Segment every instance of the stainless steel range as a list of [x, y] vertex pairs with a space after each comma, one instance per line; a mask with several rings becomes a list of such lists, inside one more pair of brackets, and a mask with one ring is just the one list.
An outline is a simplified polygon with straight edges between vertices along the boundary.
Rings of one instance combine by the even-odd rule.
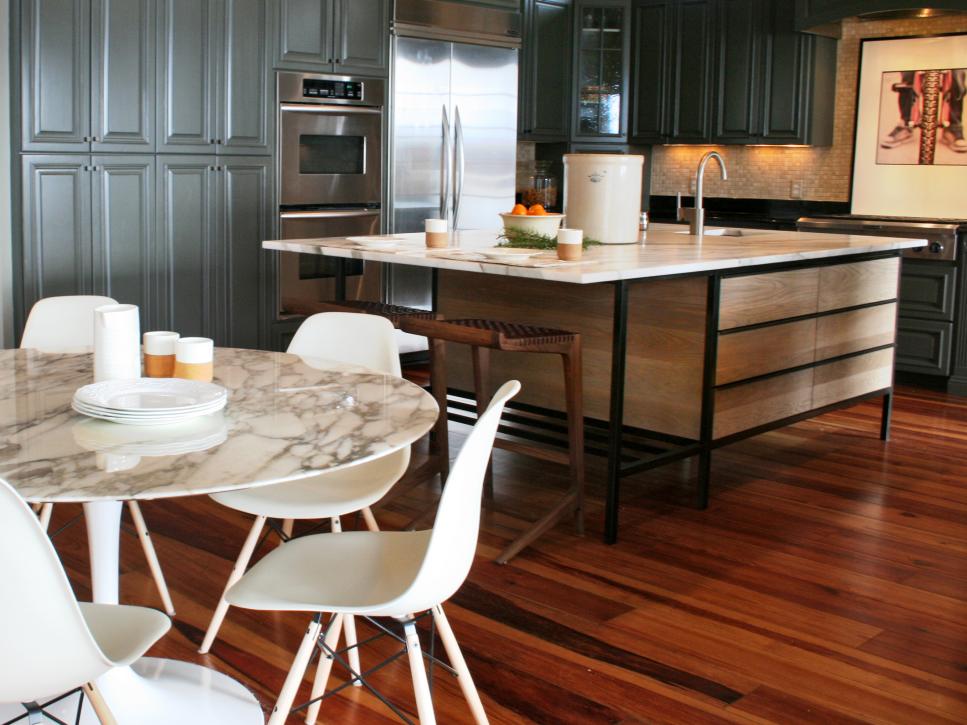
[[899, 299], [896, 369], [902, 378], [935, 384], [957, 394], [967, 395], [967, 226], [967, 222], [936, 221], [905, 218], [851, 215], [804, 217], [797, 221], [799, 231], [919, 238], [928, 239], [928, 246], [905, 251]]

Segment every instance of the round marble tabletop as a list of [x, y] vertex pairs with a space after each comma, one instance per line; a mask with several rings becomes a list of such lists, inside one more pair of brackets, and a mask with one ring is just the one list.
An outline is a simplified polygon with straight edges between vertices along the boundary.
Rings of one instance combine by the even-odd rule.
[[229, 402], [223, 412], [173, 426], [143, 428], [90, 419], [74, 412], [70, 405], [75, 389], [92, 381], [92, 354], [46, 354], [31, 350], [0, 350], [0, 472], [28, 501], [83, 502], [196, 495], [291, 480], [381, 457], [415, 441], [431, 429], [439, 410], [433, 398], [422, 388], [403, 379], [352, 366], [283, 353], [221, 348], [215, 352], [215, 381], [229, 389]]

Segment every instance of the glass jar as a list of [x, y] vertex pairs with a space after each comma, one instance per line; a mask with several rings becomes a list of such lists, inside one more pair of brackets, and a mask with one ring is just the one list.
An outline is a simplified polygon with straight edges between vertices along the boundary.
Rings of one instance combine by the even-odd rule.
[[558, 204], [558, 195], [559, 183], [557, 178], [551, 171], [551, 161], [535, 161], [534, 166], [534, 171], [523, 190], [521, 203], [528, 207], [538, 203], [547, 210], [556, 209]]

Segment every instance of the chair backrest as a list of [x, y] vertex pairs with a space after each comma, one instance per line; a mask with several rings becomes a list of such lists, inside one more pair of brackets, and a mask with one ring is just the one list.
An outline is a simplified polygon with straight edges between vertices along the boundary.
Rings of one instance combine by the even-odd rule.
[[337, 362], [359, 365], [391, 375], [401, 376], [401, 368], [398, 349], [392, 324], [381, 316], [359, 313], [326, 312], [312, 315], [301, 324], [287, 348], [287, 352], [301, 356], [316, 357]]
[[30, 348], [52, 353], [85, 351], [94, 347], [94, 309], [103, 305], [118, 304], [115, 300], [109, 297], [80, 295], [43, 298], [34, 304], [27, 319], [20, 344], [20, 348]]
[[506, 402], [518, 393], [521, 387], [518, 381], [512, 380], [503, 384], [493, 397], [488, 407], [475, 425], [452, 466], [438, 506], [437, 514], [424, 559], [411, 587], [394, 605], [400, 604], [399, 611], [413, 612], [426, 610], [448, 599], [463, 583], [472, 565], [478, 538], [483, 480], [489, 462], [494, 440]]
[[111, 667], [90, 633], [53, 546], [32, 511], [8, 483], [0, 479], [0, 627], [0, 702], [29, 702], [68, 691], [96, 678]]

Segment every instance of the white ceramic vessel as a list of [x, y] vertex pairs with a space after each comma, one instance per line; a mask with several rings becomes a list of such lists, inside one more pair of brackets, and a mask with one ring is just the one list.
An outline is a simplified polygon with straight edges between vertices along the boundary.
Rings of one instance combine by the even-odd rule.
[[635, 155], [611, 154], [565, 154], [564, 159], [565, 176], [564, 195], [564, 210], [568, 227], [582, 229], [586, 237], [608, 244], [632, 244], [638, 242], [644, 156]]

